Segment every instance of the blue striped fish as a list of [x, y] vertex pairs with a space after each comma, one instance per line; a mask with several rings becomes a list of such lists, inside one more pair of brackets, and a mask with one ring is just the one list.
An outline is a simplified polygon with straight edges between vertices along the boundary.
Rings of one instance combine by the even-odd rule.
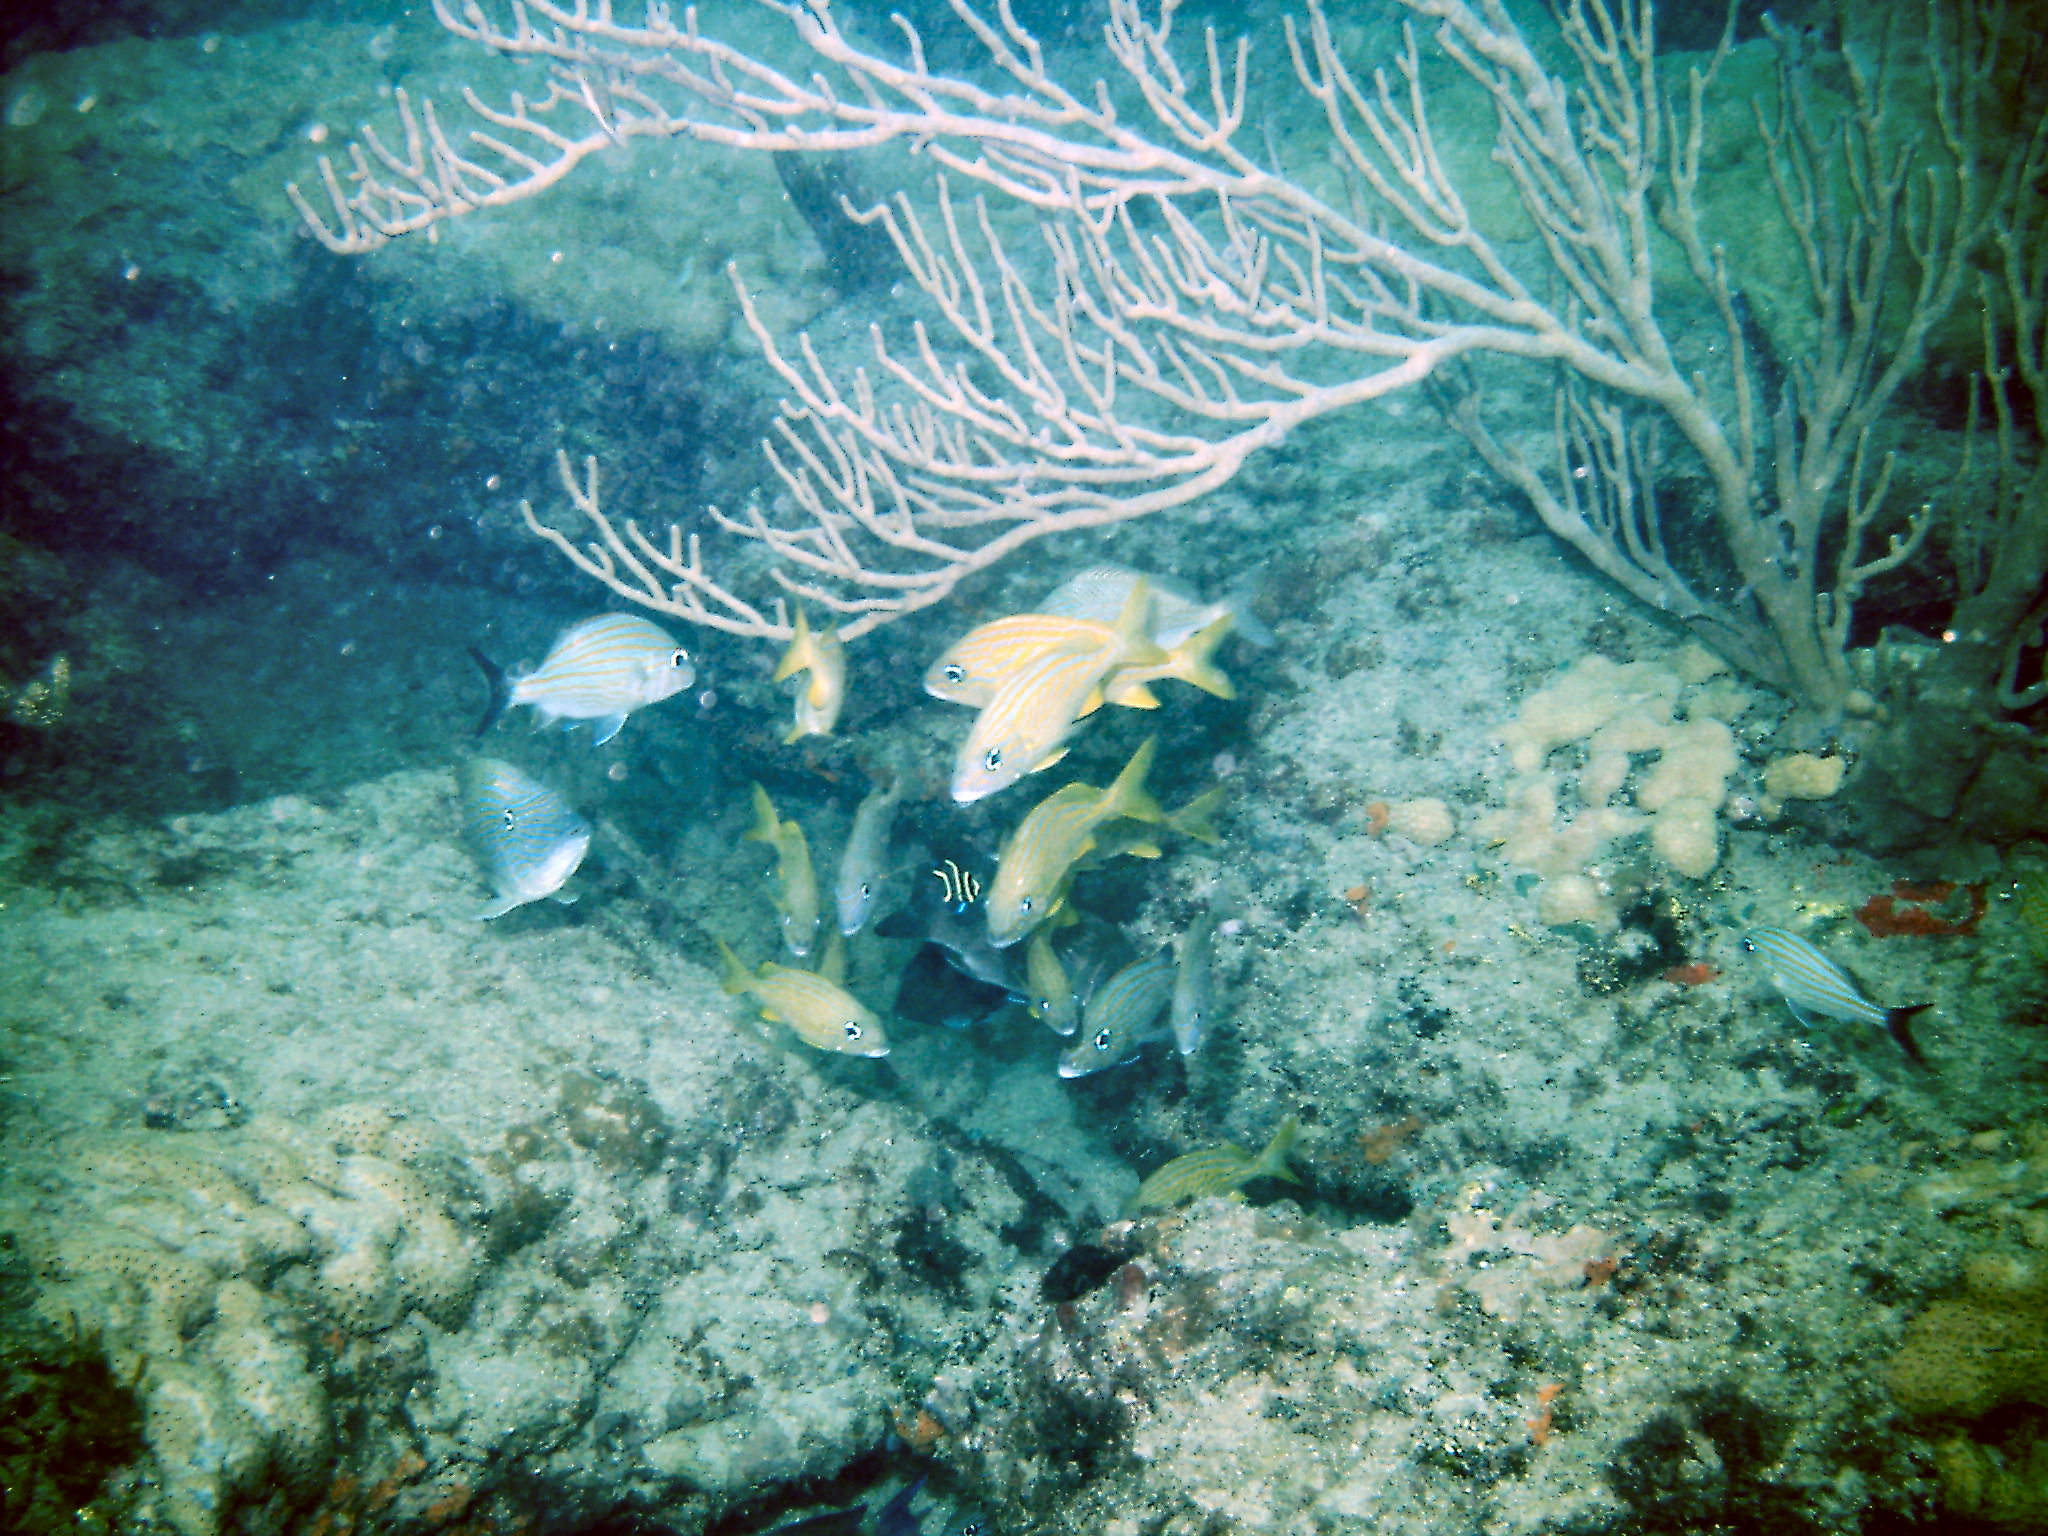
[[991, 941], [1000, 948], [1013, 944], [1056, 913], [1062, 903], [1073, 867], [1094, 848], [1096, 830], [1118, 818], [1157, 823], [1164, 813], [1142, 785], [1156, 751], [1156, 738], [1147, 738], [1109, 788], [1103, 791], [1082, 783], [1069, 784], [1045, 798], [1029, 812], [1004, 843], [985, 905]]
[[1111, 975], [1087, 999], [1082, 1014], [1082, 1038], [1059, 1058], [1058, 1069], [1060, 1077], [1075, 1078], [1133, 1061], [1160, 1032], [1151, 1028], [1171, 998], [1176, 970], [1171, 947], [1163, 945], [1159, 950]]
[[616, 735], [632, 710], [666, 699], [694, 682], [695, 672], [689, 653], [659, 626], [635, 614], [606, 614], [579, 622], [561, 632], [538, 668], [510, 675], [473, 646], [470, 651], [490, 682], [492, 699], [476, 734], [483, 735], [513, 706], [532, 705], [540, 723], [591, 721], [594, 745], [602, 745]]
[[475, 915], [479, 921], [493, 919], [517, 907], [550, 896], [565, 903], [575, 899], [557, 894], [586, 855], [592, 833], [590, 825], [574, 813], [558, 794], [511, 765], [488, 757], [464, 761], [459, 773], [463, 839], [497, 893], [495, 904]]
[[1298, 1117], [1289, 1114], [1264, 1149], [1256, 1155], [1235, 1144], [1184, 1154], [1154, 1171], [1142, 1181], [1132, 1204], [1134, 1210], [1161, 1208], [1213, 1195], [1234, 1194], [1241, 1186], [1259, 1177], [1273, 1177], [1300, 1183], [1285, 1161], [1299, 1134]]
[[1911, 1018], [1932, 1005], [1927, 1003], [1886, 1009], [1867, 1000], [1846, 973], [1822, 954], [1811, 942], [1782, 928], [1768, 927], [1752, 931], [1741, 940], [1743, 950], [1763, 958], [1767, 982], [1784, 997], [1796, 1018], [1805, 1026], [1813, 1015], [1842, 1021], [1878, 1025], [1886, 1028], [1915, 1062], [1925, 1062], [1908, 1029]]
[[957, 758], [951, 788], [955, 802], [971, 804], [1053, 764], [1065, 755], [1067, 742], [1109, 673], [1121, 667], [1152, 665], [1165, 657], [1142, 633], [1147, 597], [1142, 582], [1104, 644], [1094, 639], [1079, 639], [1052, 646], [1010, 673], [979, 714]]

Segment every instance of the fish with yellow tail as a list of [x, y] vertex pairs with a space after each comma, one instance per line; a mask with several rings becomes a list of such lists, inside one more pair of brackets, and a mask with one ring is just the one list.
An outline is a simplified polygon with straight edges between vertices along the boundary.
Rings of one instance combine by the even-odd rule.
[[867, 1057], [887, 1056], [889, 1046], [879, 1018], [840, 984], [828, 976], [767, 961], [751, 972], [722, 939], [716, 941], [724, 967], [722, 986], [729, 995], [751, 995], [764, 1019], [786, 1025], [807, 1044], [821, 1050]]
[[1023, 938], [1059, 910], [1075, 865], [1095, 847], [1097, 830], [1112, 820], [1161, 821], [1163, 812], [1143, 785], [1156, 751], [1157, 738], [1148, 738], [1106, 791], [1081, 783], [1070, 784], [1048, 796], [1029, 812], [1004, 843], [985, 902], [990, 941], [1002, 948]]
[[1299, 1126], [1296, 1116], [1287, 1115], [1265, 1148], [1255, 1155], [1234, 1144], [1185, 1154], [1160, 1167], [1142, 1181], [1133, 1202], [1133, 1210], [1159, 1209], [1214, 1195], [1236, 1194], [1245, 1184], [1264, 1176], [1300, 1183], [1285, 1161], [1298, 1137]]
[[474, 646], [470, 653], [484, 672], [491, 688], [491, 701], [476, 734], [482, 736], [512, 707], [532, 706], [540, 724], [591, 722], [594, 745], [603, 745], [616, 735], [632, 711], [670, 697], [695, 681], [695, 668], [688, 652], [660, 627], [636, 615], [606, 613], [563, 629], [537, 668], [509, 674]]
[[1091, 697], [1098, 693], [1106, 677], [1118, 668], [1156, 664], [1165, 656], [1143, 633], [1147, 592], [1141, 582], [1120, 616], [1106, 645], [1090, 639], [1059, 644], [1033, 657], [1003, 681], [978, 716], [956, 760], [951, 789], [956, 803], [971, 804], [1059, 761]]
[[781, 931], [788, 949], [800, 959], [809, 956], [814, 943], [820, 915], [820, 890], [805, 834], [793, 820], [779, 819], [768, 795], [758, 782], [752, 786], [754, 822], [744, 839], [764, 843], [774, 850], [777, 858], [776, 888], [772, 898], [780, 916]]
[[1925, 1066], [1925, 1060], [1910, 1032], [1910, 1021], [1932, 1004], [1885, 1008], [1866, 1000], [1852, 980], [1809, 941], [1783, 928], [1768, 927], [1750, 931], [1741, 941], [1744, 950], [1761, 958], [1767, 983], [1782, 996], [1801, 1025], [1810, 1025], [1812, 1015], [1848, 1022], [1872, 1024], [1885, 1028], [1912, 1060]]
[[554, 791], [509, 763], [487, 758], [465, 760], [458, 774], [464, 842], [497, 892], [493, 905], [474, 915], [480, 921], [494, 919], [522, 905], [550, 897], [566, 905], [576, 898], [561, 895], [559, 890], [580, 865], [589, 847], [593, 829]]
[[[1066, 646], [1107, 646], [1115, 643], [1115, 633], [1110, 622], [1022, 612], [984, 623], [950, 646], [925, 672], [924, 687], [934, 698], [983, 709], [1015, 673], [1050, 650]], [[1138, 698], [1115, 697], [1112, 701], [1142, 708], [1157, 708], [1157, 698], [1147, 693]], [[1089, 696], [1078, 713], [1084, 717], [1102, 705], [1101, 690]]]
[[779, 684], [801, 673], [808, 675], [795, 697], [795, 723], [784, 739], [785, 746], [811, 735], [829, 735], [835, 727], [845, 702], [846, 668], [844, 648], [836, 628], [817, 633], [810, 630], [802, 604], [796, 607], [793, 636], [770, 680]]

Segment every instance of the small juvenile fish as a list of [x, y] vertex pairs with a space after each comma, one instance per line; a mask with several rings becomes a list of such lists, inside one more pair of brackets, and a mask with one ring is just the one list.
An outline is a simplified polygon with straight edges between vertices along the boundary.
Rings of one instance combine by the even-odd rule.
[[721, 983], [728, 994], [753, 996], [763, 1018], [788, 1025], [805, 1043], [822, 1050], [871, 1057], [887, 1056], [889, 1046], [879, 1018], [838, 983], [822, 975], [767, 961], [751, 973], [722, 939], [716, 942], [726, 970]]
[[1097, 830], [1111, 821], [1158, 822], [1164, 814], [1142, 784], [1156, 753], [1156, 738], [1148, 738], [1106, 791], [1076, 782], [1054, 792], [1032, 809], [1004, 843], [985, 904], [990, 938], [999, 948], [1017, 942], [1059, 910], [1073, 867], [1094, 849]]
[[591, 721], [594, 745], [602, 745], [616, 735], [632, 711], [667, 698], [695, 682], [695, 669], [688, 652], [660, 627], [635, 614], [606, 614], [579, 622], [562, 631], [538, 668], [510, 675], [473, 646], [470, 651], [491, 684], [491, 701], [476, 734], [483, 735], [512, 707], [531, 704], [540, 723]]
[[1165, 657], [1142, 633], [1146, 593], [1141, 583], [1113, 629], [1115, 639], [1108, 645], [1079, 640], [1046, 650], [1008, 676], [978, 716], [956, 760], [951, 795], [958, 804], [973, 803], [1057, 762], [1092, 696], [1109, 673], [1120, 667], [1150, 665]]
[[1810, 1024], [1809, 1015], [1884, 1027], [1915, 1062], [1926, 1063], [1910, 1032], [1910, 1020], [1932, 1004], [1883, 1008], [1864, 998], [1853, 981], [1810, 942], [1782, 928], [1768, 927], [1752, 931], [1741, 940], [1743, 949], [1764, 959], [1766, 980], [1784, 999], [1802, 1025]]
[[779, 819], [765, 790], [757, 782], [752, 788], [755, 823], [743, 838], [767, 844], [777, 853], [777, 881], [773, 901], [778, 911], [785, 944], [800, 959], [811, 953], [820, 915], [820, 892], [807, 841], [801, 827], [792, 820]]
[[1208, 913], [1199, 914], [1180, 939], [1178, 964], [1168, 1013], [1176, 1047], [1183, 1056], [1192, 1056], [1205, 1039], [1213, 1002], [1212, 952], [1216, 923]]
[[815, 634], [810, 630], [801, 604], [796, 607], [794, 634], [770, 680], [778, 684], [801, 672], [809, 674], [795, 698], [795, 724], [783, 740], [786, 746], [808, 735], [830, 735], [845, 703], [846, 665], [843, 646], [836, 628]]
[[1079, 1077], [1136, 1060], [1143, 1047], [1161, 1036], [1151, 1027], [1169, 1002], [1175, 980], [1172, 948], [1163, 945], [1159, 950], [1111, 975], [1087, 998], [1082, 1015], [1082, 1038], [1060, 1058], [1057, 1071], [1062, 1078]]
[[1295, 1116], [1288, 1115], [1264, 1149], [1255, 1156], [1236, 1144], [1189, 1153], [1167, 1163], [1143, 1179], [1132, 1204], [1138, 1210], [1161, 1208], [1208, 1196], [1232, 1193], [1258, 1177], [1273, 1177], [1300, 1183], [1285, 1161], [1297, 1138], [1299, 1126]]
[[841, 934], [851, 937], [865, 926], [881, 882], [900, 791], [893, 785], [874, 788], [857, 807], [842, 855], [834, 885], [835, 905]]
[[511, 765], [492, 758], [465, 760], [458, 773], [463, 839], [497, 893], [495, 904], [475, 915], [479, 921], [493, 919], [521, 905], [551, 896], [565, 904], [575, 899], [557, 894], [587, 853], [593, 829], [555, 792]]
[[1079, 1026], [1079, 1002], [1066, 971], [1054, 949], [1047, 929], [1041, 928], [1033, 933], [1026, 948], [1026, 976], [1029, 989], [1027, 1007], [1034, 1017], [1062, 1036], [1072, 1036]]

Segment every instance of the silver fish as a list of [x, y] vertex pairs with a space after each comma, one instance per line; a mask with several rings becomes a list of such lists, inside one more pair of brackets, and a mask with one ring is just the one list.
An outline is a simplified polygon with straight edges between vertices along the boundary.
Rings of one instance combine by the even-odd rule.
[[1151, 956], [1127, 966], [1104, 981], [1088, 998], [1083, 1010], [1081, 1039], [1059, 1059], [1058, 1074], [1065, 1078], [1078, 1077], [1136, 1060], [1143, 1047], [1161, 1036], [1152, 1026], [1171, 998], [1175, 969], [1171, 947], [1163, 946]]
[[1217, 924], [1208, 913], [1200, 914], [1180, 938], [1177, 969], [1168, 1013], [1176, 1048], [1184, 1057], [1196, 1053], [1205, 1038], [1213, 1006], [1213, 940]]
[[1169, 652], [1220, 618], [1228, 618], [1236, 632], [1256, 646], [1271, 646], [1274, 638], [1251, 609], [1250, 594], [1257, 584], [1258, 570], [1249, 571], [1223, 600], [1206, 603], [1173, 580], [1106, 563], [1076, 571], [1039, 605], [1040, 613], [1108, 622], [1116, 616], [1140, 582], [1146, 583], [1152, 593], [1148, 632], [1154, 644]]
[[1809, 1025], [1811, 1015], [1850, 1022], [1878, 1025], [1886, 1028], [1915, 1062], [1925, 1062], [1908, 1028], [1911, 1019], [1932, 1004], [1885, 1008], [1866, 1000], [1852, 980], [1809, 941], [1782, 928], [1768, 927], [1752, 931], [1741, 940], [1743, 949], [1764, 959], [1766, 981], [1783, 996], [1797, 1020]]
[[575, 900], [557, 893], [586, 856], [592, 833], [590, 825], [572, 811], [559, 795], [512, 765], [494, 759], [478, 758], [464, 762], [459, 771], [463, 838], [498, 895], [493, 905], [475, 915], [478, 920], [490, 920], [522, 905], [550, 896], [565, 903]]
[[900, 793], [894, 785], [874, 789], [861, 801], [854, 816], [835, 879], [834, 896], [841, 933], [849, 937], [861, 931], [872, 909], [880, 882]]
[[532, 705], [540, 723], [591, 721], [595, 746], [614, 738], [632, 710], [666, 699], [695, 682], [695, 668], [688, 652], [660, 627], [634, 614], [606, 614], [579, 622], [562, 631], [538, 667], [510, 675], [473, 646], [470, 651], [490, 682], [493, 697], [476, 734], [482, 735], [513, 706]]

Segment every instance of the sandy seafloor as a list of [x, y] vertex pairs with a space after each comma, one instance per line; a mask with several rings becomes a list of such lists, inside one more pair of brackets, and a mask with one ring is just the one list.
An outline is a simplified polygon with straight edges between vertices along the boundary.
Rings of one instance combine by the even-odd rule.
[[[487, 745], [554, 782], [598, 827], [571, 904], [472, 921], [488, 892], [457, 841], [454, 773], [483, 694], [464, 645], [529, 661], [595, 594], [434, 581], [334, 549], [274, 559], [258, 581], [195, 585], [74, 542], [41, 565], [10, 544], [11, 589], [59, 590], [82, 635], [79, 723], [17, 738], [0, 828], [0, 1480], [9, 1529], [156, 1532], [744, 1532], [893, 1492], [924, 1471], [923, 1530], [1151, 1535], [1956, 1531], [1971, 1488], [2004, 1529], [2041, 1529], [2048, 1216], [2044, 940], [2004, 895], [2048, 850], [1935, 839], [1887, 851], [1828, 803], [1764, 805], [1763, 765], [1792, 751], [1782, 700], [1717, 694], [1738, 741], [1712, 873], [1686, 879], [1624, 840], [1598, 862], [1623, 923], [1550, 926], [1499, 841], [1512, 778], [1501, 736], [1530, 694], [1589, 656], [1682, 666], [1687, 643], [1569, 564], [1412, 402], [1308, 431], [1199, 512], [1029, 553], [948, 609], [855, 647], [853, 696], [838, 740], [786, 748], [770, 650], [713, 641], [698, 690], [638, 714], [607, 747], [505, 723]], [[1200, 1052], [1063, 1082], [1043, 1028], [1009, 1016], [962, 1031], [892, 1019], [885, 1062], [813, 1053], [719, 990], [713, 936], [758, 961], [776, 949], [764, 850], [741, 842], [750, 777], [804, 824], [827, 874], [869, 773], [886, 764], [910, 783], [887, 910], [919, 879], [933, 838], [987, 852], [1025, 806], [1069, 776], [1100, 784], [1153, 731], [1168, 803], [1224, 783], [1221, 839], [1084, 879], [1078, 897], [1146, 949], [1215, 914], [1220, 1021]], [[969, 717], [914, 689], [935, 646], [1105, 557], [1218, 590], [1257, 562], [1276, 644], [1226, 650], [1237, 701], [1174, 690], [1154, 716], [1105, 709], [1064, 765], [967, 813], [945, 801], [943, 769]], [[1793, 1019], [1739, 943], [1762, 923], [1806, 931], [1884, 1004], [1922, 1002], [1923, 1070], [1872, 1026]], [[1139, 1177], [1182, 1150], [1263, 1139], [1292, 1112], [1301, 1182], [1125, 1220]], [[1982, 884], [1987, 911], [1967, 935], [1876, 937], [1853, 914], [1900, 879]], [[853, 990], [885, 1009], [912, 945], [864, 935], [853, 948]], [[1425, 845], [1376, 811], [1439, 799], [1455, 830]], [[1942, 1339], [1902, 1353], [1911, 1319], [1955, 1296]]]

